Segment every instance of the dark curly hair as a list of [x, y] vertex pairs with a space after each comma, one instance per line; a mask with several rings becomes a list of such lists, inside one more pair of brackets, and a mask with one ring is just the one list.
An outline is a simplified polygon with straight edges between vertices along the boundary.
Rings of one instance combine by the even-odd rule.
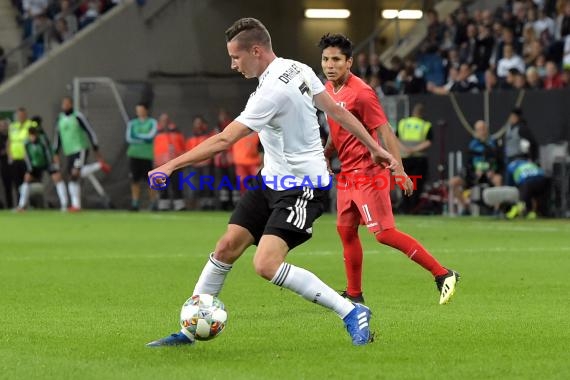
[[352, 58], [353, 50], [353, 45], [352, 41], [345, 36], [341, 34], [332, 34], [326, 33], [328, 34], [323, 35], [319, 41], [318, 46], [322, 51], [329, 47], [336, 47], [340, 49], [343, 55], [345, 55], [347, 59]]

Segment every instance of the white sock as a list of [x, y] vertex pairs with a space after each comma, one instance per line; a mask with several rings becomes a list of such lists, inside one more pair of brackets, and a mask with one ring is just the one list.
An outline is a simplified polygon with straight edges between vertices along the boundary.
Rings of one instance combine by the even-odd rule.
[[227, 275], [232, 268], [232, 265], [221, 262], [213, 257], [214, 253], [211, 253], [208, 261], [204, 267], [200, 276], [195, 286], [193, 293], [194, 295], [199, 294], [210, 294], [216, 296], [220, 293]]
[[290, 264], [282, 263], [271, 281], [274, 284], [291, 290], [309, 301], [319, 304], [332, 310], [338, 314], [341, 319], [345, 317], [355, 308], [352, 303], [341, 296], [327, 285], [314, 274], [302, 268], [296, 267]]
[[74, 181], [70, 181], [68, 185], [69, 192], [71, 199], [71, 203], [72, 207], [77, 208], [81, 208], [81, 203], [80, 186], [79, 182]]
[[80, 173], [81, 177], [84, 178], [91, 174], [92, 174], [101, 169], [101, 163], [97, 162], [91, 164], [85, 165], [81, 168]]
[[27, 206], [29, 198], [30, 192], [30, 184], [26, 182], [25, 182], [21, 185], [20, 190], [20, 197], [18, 207], [23, 209]]
[[65, 210], [68, 206], [68, 201], [67, 190], [64, 181], [60, 181], [56, 183], [56, 190], [59, 198], [61, 209]]

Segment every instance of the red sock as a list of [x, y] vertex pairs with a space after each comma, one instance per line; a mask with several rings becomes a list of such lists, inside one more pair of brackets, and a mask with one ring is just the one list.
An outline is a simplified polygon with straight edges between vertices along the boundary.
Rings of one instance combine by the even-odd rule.
[[358, 227], [353, 227], [337, 226], [337, 230], [342, 242], [345, 268], [347, 279], [347, 293], [352, 296], [359, 296], [362, 292], [361, 285], [363, 252], [360, 240], [358, 234]]
[[439, 264], [439, 263], [419, 242], [412, 237], [394, 228], [392, 229], [385, 230], [376, 235], [376, 239], [381, 243], [397, 249], [404, 253], [412, 260], [436, 276], [447, 274], [447, 270]]

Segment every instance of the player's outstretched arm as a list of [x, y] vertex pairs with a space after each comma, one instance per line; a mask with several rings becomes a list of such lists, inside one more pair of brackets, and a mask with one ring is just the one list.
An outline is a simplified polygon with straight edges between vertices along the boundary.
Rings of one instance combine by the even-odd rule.
[[350, 132], [356, 137], [367, 147], [371, 154], [373, 159], [377, 163], [382, 163], [392, 169], [396, 169], [398, 163], [390, 153], [381, 147], [367, 131], [363, 125], [359, 122], [357, 118], [344, 108], [336, 104], [327, 92], [324, 91], [314, 96], [314, 100], [317, 107], [318, 108], [325, 112], [339, 123], [342, 127]]
[[147, 176], [152, 179], [154, 174], [161, 173], [169, 177], [174, 171], [185, 167], [211, 158], [218, 153], [226, 150], [230, 147], [237, 141], [251, 132], [249, 128], [243, 124], [234, 120], [222, 132], [210, 137], [192, 149], [173, 159], [161, 166], [150, 171]]

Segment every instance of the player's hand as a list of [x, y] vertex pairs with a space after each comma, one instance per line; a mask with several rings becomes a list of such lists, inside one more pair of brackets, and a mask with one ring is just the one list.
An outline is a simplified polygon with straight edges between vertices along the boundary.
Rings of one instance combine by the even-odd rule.
[[169, 179], [172, 173], [170, 169], [164, 165], [163, 165], [148, 172], [148, 183], [150, 188], [156, 190], [162, 190], [166, 188], [168, 184]]
[[403, 172], [403, 168], [401, 166], [400, 162], [397, 160], [392, 156], [390, 160], [390, 162], [388, 166], [387, 164], [387, 168], [392, 171], [397, 171], [402, 170]]
[[331, 161], [330, 159], [326, 159], [327, 170], [329, 174], [329, 175], [333, 176], [334, 174], [333, 169], [332, 171]]
[[398, 169], [399, 165], [398, 161], [394, 158], [391, 154], [384, 150], [379, 150], [381, 151], [371, 153], [372, 159], [375, 163], [383, 167], [390, 169], [391, 171], [395, 171]]
[[405, 172], [401, 172], [403, 173], [403, 178], [405, 178], [405, 179], [402, 184], [402, 182], [401, 181], [402, 191], [403, 189], [405, 195], [407, 196], [411, 196], [413, 193], [414, 189], [412, 180], [411, 180]]

